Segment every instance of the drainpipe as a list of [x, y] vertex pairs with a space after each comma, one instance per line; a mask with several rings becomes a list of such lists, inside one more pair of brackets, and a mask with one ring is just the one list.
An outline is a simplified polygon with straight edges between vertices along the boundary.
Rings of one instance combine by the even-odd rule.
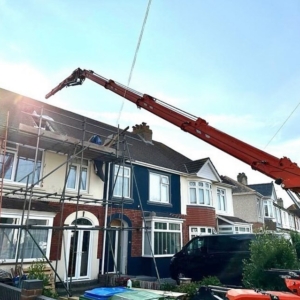
[[107, 224], [108, 206], [109, 189], [110, 183], [110, 169], [111, 163], [109, 163], [108, 166], [108, 177], [107, 181], [106, 198], [106, 205], [105, 209], [104, 224], [104, 231], [103, 242], [102, 257], [101, 274], [102, 276], [104, 273], [104, 269], [105, 253], [105, 249], [107, 228]]

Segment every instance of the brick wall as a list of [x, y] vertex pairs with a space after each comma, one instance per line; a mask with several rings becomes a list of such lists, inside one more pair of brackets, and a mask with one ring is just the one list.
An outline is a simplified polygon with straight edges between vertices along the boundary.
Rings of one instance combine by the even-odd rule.
[[[54, 229], [52, 233], [52, 239], [50, 255], [50, 260], [61, 259], [62, 238], [58, 238], [62, 236], [62, 231], [58, 229]], [[53, 226], [63, 226], [66, 218], [71, 214], [76, 211], [76, 204], [65, 203], [62, 211], [58, 213], [54, 219]], [[100, 206], [83, 205], [79, 205], [78, 210], [86, 211], [90, 212], [96, 216], [99, 220], [99, 225], [100, 227], [104, 225], [104, 207]], [[98, 254], [97, 258], [100, 258], [102, 251], [103, 231], [99, 230], [98, 249]], [[50, 205], [56, 206], [60, 207], [60, 203], [51, 203]], [[61, 225], [61, 216], [62, 214], [62, 223]], [[77, 216], [80, 217], [82, 216]]]
[[187, 207], [187, 214], [185, 217], [186, 221], [184, 222], [183, 235], [183, 244], [187, 243], [189, 239], [189, 226], [197, 226], [216, 227], [216, 217], [215, 208], [211, 207], [191, 206], [192, 205], [188, 206]]

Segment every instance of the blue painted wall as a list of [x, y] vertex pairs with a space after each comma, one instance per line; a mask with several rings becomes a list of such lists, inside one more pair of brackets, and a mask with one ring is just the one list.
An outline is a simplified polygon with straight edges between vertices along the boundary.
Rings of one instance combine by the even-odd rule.
[[[132, 201], [128, 203], [124, 203], [124, 209], [141, 210], [141, 203], [144, 211], [148, 211], [159, 212], [169, 214], [180, 214], [180, 176], [159, 171], [152, 169], [134, 165], [132, 169], [132, 184], [131, 189]], [[149, 175], [150, 171], [169, 176], [170, 194], [170, 204], [161, 204], [151, 203], [148, 201], [149, 197]], [[154, 263], [153, 258], [137, 257], [131, 257], [131, 242], [128, 245], [128, 258], [127, 271], [128, 275], [138, 275], [157, 276]], [[159, 274], [161, 278], [169, 277], [169, 265], [171, 257], [166, 257], [160, 258], [155, 258]], [[112, 165], [110, 177], [112, 183], [113, 175], [113, 167]], [[131, 241], [131, 234], [128, 235]], [[112, 189], [112, 184], [110, 184], [110, 189]], [[118, 198], [112, 198], [112, 200], [117, 199]], [[130, 164], [125, 166], [130, 167]]]

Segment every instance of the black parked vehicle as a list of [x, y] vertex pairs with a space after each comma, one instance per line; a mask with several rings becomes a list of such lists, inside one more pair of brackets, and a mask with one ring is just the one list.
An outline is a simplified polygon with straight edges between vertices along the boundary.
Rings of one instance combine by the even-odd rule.
[[214, 235], [207, 235], [195, 237], [190, 241], [177, 253], [171, 258], [170, 267], [170, 276], [179, 283], [179, 278], [190, 278], [194, 281], [200, 280], [204, 277], [211, 276], [216, 276], [223, 284], [232, 285], [240, 285], [242, 281], [243, 259], [249, 258], [250, 254], [250, 242], [255, 238], [255, 234], [229, 234], [225, 235], [218, 234]]

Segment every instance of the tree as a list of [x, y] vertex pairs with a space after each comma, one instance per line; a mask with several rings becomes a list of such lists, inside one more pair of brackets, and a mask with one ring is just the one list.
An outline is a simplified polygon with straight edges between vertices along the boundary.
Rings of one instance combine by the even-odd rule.
[[284, 280], [277, 275], [271, 274], [264, 271], [272, 268], [283, 269], [297, 269], [299, 265], [295, 248], [291, 242], [291, 241], [279, 235], [272, 233], [263, 233], [261, 234], [257, 234], [255, 239], [250, 243], [250, 257], [248, 260], [244, 260], [243, 277], [243, 283], [245, 287], [256, 288], [267, 290], [279, 290], [283, 291], [288, 289], [284, 285]]

